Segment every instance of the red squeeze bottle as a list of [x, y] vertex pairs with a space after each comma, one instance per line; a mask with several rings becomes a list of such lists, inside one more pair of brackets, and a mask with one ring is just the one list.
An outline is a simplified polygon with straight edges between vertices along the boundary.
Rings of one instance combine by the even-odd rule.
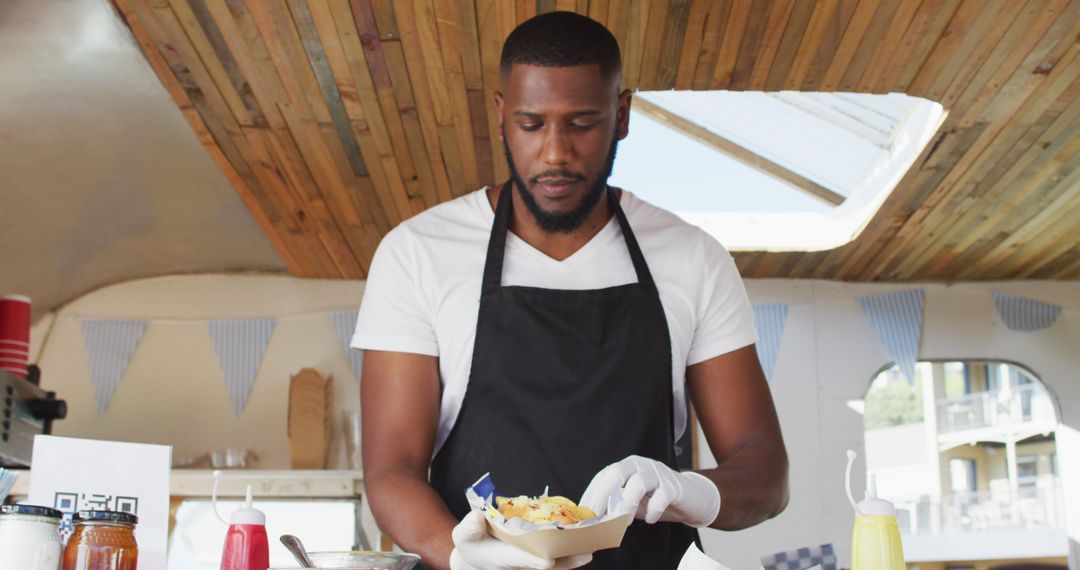
[[269, 566], [268, 540], [265, 525], [266, 516], [263, 512], [253, 508], [252, 488], [248, 484], [246, 492], [246, 500], [244, 506], [233, 512], [225, 540], [220, 570], [267, 570]]

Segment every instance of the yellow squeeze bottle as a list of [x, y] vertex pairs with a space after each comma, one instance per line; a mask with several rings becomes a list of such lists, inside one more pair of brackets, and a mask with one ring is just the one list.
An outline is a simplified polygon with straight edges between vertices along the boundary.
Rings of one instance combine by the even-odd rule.
[[847, 450], [848, 462], [846, 472], [846, 490], [848, 498], [856, 514], [853, 528], [851, 561], [853, 570], [904, 570], [905, 566], [900, 535], [896, 518], [895, 507], [888, 501], [877, 497], [876, 480], [870, 475], [865, 498], [856, 504], [851, 489], [851, 469], [857, 454], [852, 450]]

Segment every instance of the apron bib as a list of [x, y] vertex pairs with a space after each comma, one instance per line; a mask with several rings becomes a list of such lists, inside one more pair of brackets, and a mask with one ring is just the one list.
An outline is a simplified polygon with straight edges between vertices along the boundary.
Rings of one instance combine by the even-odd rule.
[[[431, 463], [431, 484], [459, 520], [469, 511], [463, 490], [488, 471], [502, 495], [538, 495], [548, 486], [550, 494], [579, 500], [594, 475], [605, 466], [634, 454], [655, 459], [675, 469], [671, 348], [666, 319], [656, 287], [639, 246], [612, 189], [607, 196], [620, 226], [639, 282], [596, 290], [560, 290], [500, 285], [513, 189], [508, 182], [500, 191], [486, 259], [471, 372], [462, 407], [447, 440]], [[629, 526], [621, 548], [597, 552], [587, 569], [675, 569], [690, 543], [697, 542], [697, 530], [678, 523], [647, 524], [637, 519]]]

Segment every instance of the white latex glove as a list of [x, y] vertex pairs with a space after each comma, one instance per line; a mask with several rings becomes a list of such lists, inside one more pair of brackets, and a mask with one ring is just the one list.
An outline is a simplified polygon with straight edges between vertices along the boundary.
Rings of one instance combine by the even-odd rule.
[[568, 557], [555, 560], [541, 558], [494, 538], [487, 533], [487, 521], [483, 514], [473, 510], [453, 529], [452, 536], [455, 547], [451, 554], [450, 563], [451, 570], [482, 570], [492, 569], [503, 570], [536, 569], [566, 570], [583, 566], [592, 560], [591, 554]]
[[591, 508], [599, 516], [604, 516], [607, 511], [609, 497], [615, 489], [622, 488], [623, 500], [637, 507], [636, 517], [650, 524], [660, 521], [681, 523], [694, 527], [704, 527], [712, 523], [719, 513], [721, 501], [719, 490], [711, 480], [697, 473], [675, 471], [658, 461], [634, 455], [605, 467], [592, 479], [581, 500], [581, 505]]

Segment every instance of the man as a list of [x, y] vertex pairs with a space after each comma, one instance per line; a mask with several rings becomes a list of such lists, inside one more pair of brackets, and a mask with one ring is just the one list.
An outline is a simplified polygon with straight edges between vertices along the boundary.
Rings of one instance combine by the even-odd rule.
[[[520, 25], [507, 39], [501, 58], [502, 90], [494, 95], [512, 180], [500, 188], [486, 188], [428, 210], [394, 228], [380, 245], [371, 268], [352, 346], [366, 351], [361, 390], [366, 491], [379, 526], [404, 548], [422, 555], [425, 564], [437, 568], [674, 568], [702, 526], [739, 530], [781, 513], [787, 502], [787, 459], [770, 393], [755, 355], [752, 311], [731, 256], [707, 234], [621, 190], [607, 187], [618, 141], [627, 135], [632, 93], [621, 89], [620, 54], [615, 38], [600, 24], [571, 12], [541, 14]], [[549, 492], [574, 498], [603, 515], [610, 492], [618, 486], [640, 509], [620, 548], [559, 560], [543, 560], [487, 536], [483, 516], [469, 514], [463, 490], [488, 471], [501, 492], [511, 495]], [[674, 440], [684, 430], [687, 389], [719, 467], [690, 474], [675, 471]]]

